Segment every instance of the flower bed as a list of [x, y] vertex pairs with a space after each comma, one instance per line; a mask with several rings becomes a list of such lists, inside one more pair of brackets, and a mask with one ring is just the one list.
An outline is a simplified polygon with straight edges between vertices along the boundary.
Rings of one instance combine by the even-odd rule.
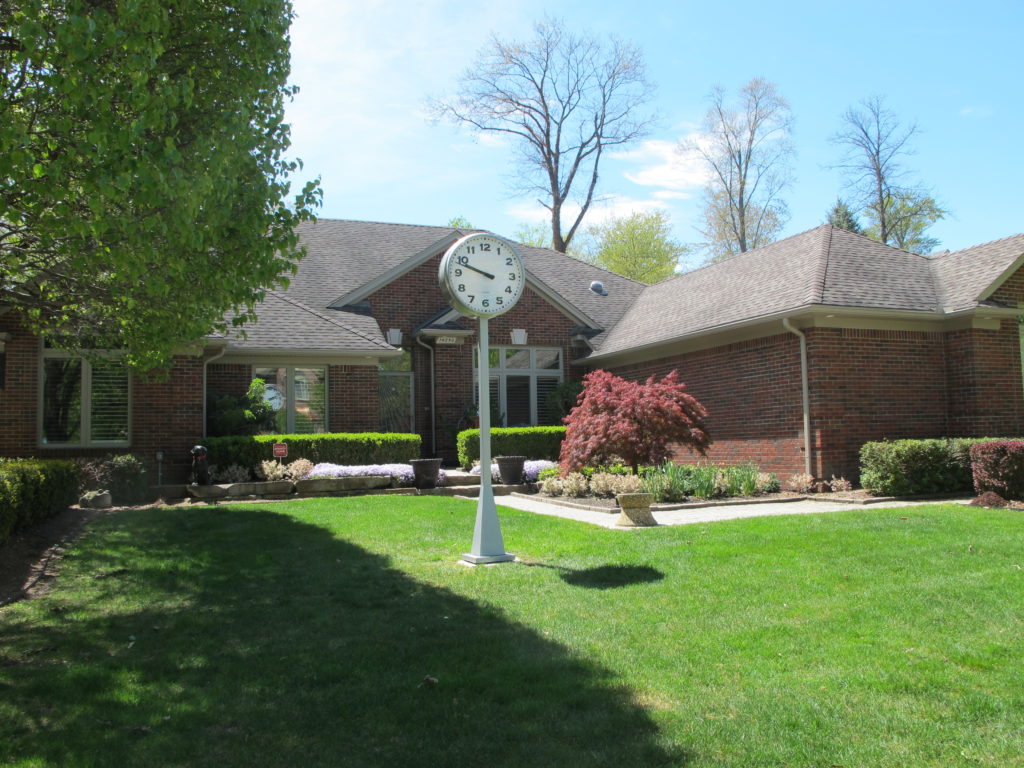
[[[412, 486], [414, 482], [414, 474], [412, 466], [408, 464], [396, 463], [369, 465], [340, 465], [329, 463], [321, 463], [315, 465], [305, 479], [338, 478], [364, 476], [390, 476], [394, 478], [399, 486]], [[438, 479], [438, 485], [444, 485], [446, 476], [443, 470], [439, 470]]]

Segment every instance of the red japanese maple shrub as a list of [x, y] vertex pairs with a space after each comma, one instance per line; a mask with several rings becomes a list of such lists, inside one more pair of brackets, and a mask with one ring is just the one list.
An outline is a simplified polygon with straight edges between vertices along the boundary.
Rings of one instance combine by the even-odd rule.
[[653, 375], [645, 382], [629, 381], [602, 370], [590, 372], [583, 380], [584, 387], [577, 405], [565, 419], [566, 435], [561, 447], [560, 466], [563, 474], [579, 470], [584, 466], [606, 464], [618, 457], [631, 466], [635, 475], [641, 464], [659, 464], [670, 458], [672, 444], [683, 445], [703, 455], [710, 443], [705, 423], [707, 411], [696, 399], [685, 391], [685, 385], [678, 381], [678, 371], [672, 371], [657, 382]]

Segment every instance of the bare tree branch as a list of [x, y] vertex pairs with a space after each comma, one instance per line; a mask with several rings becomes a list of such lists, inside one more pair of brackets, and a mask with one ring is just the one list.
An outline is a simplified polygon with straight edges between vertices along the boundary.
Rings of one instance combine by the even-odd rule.
[[[467, 125], [477, 131], [516, 136], [520, 165], [518, 178], [529, 189], [541, 192], [541, 203], [551, 214], [552, 248], [565, 253], [594, 199], [604, 147], [628, 144], [645, 135], [653, 119], [640, 110], [653, 93], [639, 49], [617, 40], [607, 45], [592, 37], [578, 36], [566, 30], [561, 21], [549, 19], [535, 24], [535, 38], [527, 42], [505, 42], [494, 36], [462, 78], [456, 95], [427, 104], [434, 118]], [[567, 228], [561, 222], [565, 203], [577, 203], [581, 209]], [[587, 179], [575, 195], [581, 179]]]
[[684, 151], [696, 151], [707, 164], [711, 177], [705, 189], [704, 234], [710, 260], [718, 260], [755, 248], [773, 241], [788, 217], [788, 209], [779, 196], [792, 183], [791, 164], [794, 151], [791, 140], [792, 118], [788, 104], [773, 83], [755, 77], [741, 88], [738, 109], [727, 106], [725, 90], [720, 87], [714, 88], [709, 96], [710, 107], [705, 117], [704, 134], [701, 140], [687, 142], [679, 148]]

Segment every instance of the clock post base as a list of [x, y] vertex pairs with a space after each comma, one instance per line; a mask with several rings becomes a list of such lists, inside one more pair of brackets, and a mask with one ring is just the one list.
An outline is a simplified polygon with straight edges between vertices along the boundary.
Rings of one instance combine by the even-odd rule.
[[461, 559], [465, 562], [474, 565], [482, 565], [516, 561], [515, 555], [508, 553], [497, 555], [474, 555], [471, 553], [464, 553]]

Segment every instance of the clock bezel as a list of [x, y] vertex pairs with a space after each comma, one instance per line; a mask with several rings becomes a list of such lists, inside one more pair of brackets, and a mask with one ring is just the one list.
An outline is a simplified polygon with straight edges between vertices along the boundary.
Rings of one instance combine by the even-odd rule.
[[[461, 315], [476, 318], [491, 318], [500, 316], [506, 313], [517, 305], [525, 289], [526, 275], [525, 265], [517, 249], [507, 240], [491, 233], [480, 232], [463, 236], [446, 251], [439, 264], [439, 283], [444, 296]], [[461, 254], [467, 246], [484, 241], [499, 242], [516, 261], [519, 267], [517, 271], [521, 278], [506, 304], [493, 311], [467, 303], [461, 297], [450, 281], [455, 277], [449, 273], [449, 264]]]

